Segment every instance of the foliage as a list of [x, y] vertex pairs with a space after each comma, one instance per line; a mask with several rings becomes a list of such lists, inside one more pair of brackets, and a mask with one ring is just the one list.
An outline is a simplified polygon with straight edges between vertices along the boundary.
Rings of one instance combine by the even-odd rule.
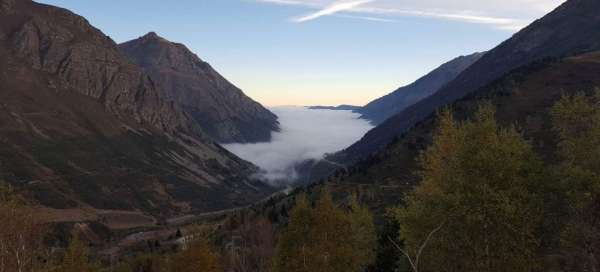
[[78, 235], [74, 235], [69, 244], [62, 261], [56, 271], [59, 272], [90, 272], [99, 271], [98, 266], [92, 263], [90, 259], [88, 247], [85, 244], [79, 237]]
[[239, 245], [236, 245], [235, 250], [231, 250], [231, 254], [230, 258], [232, 263], [232, 271], [237, 272], [245, 272], [249, 271], [256, 272], [267, 272], [272, 270], [272, 259], [274, 255], [275, 239], [275, 230], [269, 220], [260, 219], [255, 222], [244, 224], [240, 230]]
[[554, 127], [560, 138], [558, 147], [562, 162], [558, 167], [558, 174], [563, 182], [567, 199], [569, 214], [569, 220], [562, 233], [561, 246], [568, 257], [570, 269], [596, 271], [600, 268], [600, 131], [600, 91], [597, 91], [595, 97], [588, 97], [583, 93], [564, 97], [552, 108], [552, 118]]
[[315, 237], [312, 236], [313, 232], [311, 227], [315, 225], [315, 219], [314, 212], [309, 203], [305, 195], [296, 196], [296, 204], [290, 213], [289, 224], [281, 236], [278, 246], [276, 256], [274, 260], [274, 271], [279, 272], [311, 271], [310, 269], [315, 253], [312, 247], [315, 242]]
[[400, 244], [398, 237], [399, 225], [397, 221], [393, 216], [393, 214], [387, 214], [384, 219], [384, 224], [378, 234], [375, 261], [366, 271], [371, 272], [384, 272], [395, 271], [399, 264], [399, 257], [397, 248], [394, 247], [394, 244]]
[[361, 205], [356, 194], [353, 194], [350, 202], [350, 216], [353, 238], [353, 248], [358, 249], [370, 249], [372, 250], [360, 251], [356, 251], [355, 261], [362, 266], [360, 271], [363, 271], [367, 265], [373, 263], [375, 260], [375, 249], [377, 246], [377, 235], [374, 223], [374, 217], [367, 207]]
[[374, 255], [375, 239], [376, 239], [372, 216], [366, 208], [359, 205], [355, 197], [351, 200], [350, 212], [336, 206], [329, 191], [325, 187], [313, 209], [304, 195], [298, 196], [295, 207], [290, 211], [290, 222], [280, 239], [275, 258], [274, 271], [363, 271], [367, 265], [373, 261]]
[[396, 210], [396, 218], [400, 223], [400, 236], [405, 245], [403, 252], [409, 257], [414, 271], [532, 271], [538, 264], [537, 254], [539, 239], [535, 233], [539, 225], [542, 204], [536, 191], [540, 186], [543, 175], [543, 166], [530, 146], [514, 128], [503, 129], [495, 122], [495, 111], [490, 104], [480, 105], [473, 121], [458, 123], [449, 111], [442, 112], [439, 119], [439, 125], [432, 144], [420, 157], [422, 182], [406, 200], [407, 206]]
[[168, 260], [170, 264], [170, 272], [195, 272], [199, 271], [208, 272], [214, 272], [223, 271], [219, 260], [219, 256], [214, 250], [206, 237], [195, 237], [185, 245], [185, 249], [178, 253]]
[[11, 186], [0, 182], [0, 272], [27, 271], [44, 271], [44, 263], [48, 256], [44, 250], [43, 241], [46, 228], [35, 216], [33, 212], [19, 196], [15, 192]]

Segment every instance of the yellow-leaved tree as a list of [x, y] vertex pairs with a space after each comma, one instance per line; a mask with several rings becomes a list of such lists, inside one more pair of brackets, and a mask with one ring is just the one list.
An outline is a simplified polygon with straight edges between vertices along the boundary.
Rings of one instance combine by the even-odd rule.
[[10, 185], [0, 181], [0, 272], [29, 271], [45, 271], [44, 262], [49, 257], [44, 248], [43, 240], [46, 228], [42, 221], [37, 218], [31, 208], [18, 196]]
[[218, 272], [223, 271], [220, 261], [219, 256], [213, 248], [208, 239], [201, 234], [197, 234], [200, 236], [194, 238], [186, 244], [184, 249], [176, 254], [169, 260], [171, 269], [168, 271], [177, 272], [195, 272], [199, 271], [208, 272]]
[[559, 136], [559, 154], [561, 158], [561, 163], [558, 167], [557, 175], [563, 183], [567, 196], [569, 220], [561, 236], [561, 246], [568, 256], [569, 263], [567, 265], [572, 271], [600, 271], [600, 90], [597, 90], [595, 96], [587, 96], [583, 93], [564, 97], [552, 108], [552, 117], [554, 128]]
[[61, 272], [92, 272], [99, 271], [98, 265], [92, 263], [89, 254], [89, 250], [88, 248], [78, 235], [73, 235], [73, 237], [69, 243], [61, 263], [57, 268], [56, 271]]
[[288, 271], [307, 272], [318, 271], [329, 272], [364, 271], [365, 267], [373, 261], [376, 237], [373, 218], [368, 209], [360, 205], [357, 200], [353, 198], [349, 209], [339, 208], [333, 200], [329, 190], [325, 187], [322, 191], [313, 209], [305, 195], [297, 196], [295, 207], [291, 210], [289, 223], [280, 238], [274, 262], [274, 271], [279, 272]]
[[413, 271], [499, 272], [510, 271], [514, 272], [535, 270], [539, 263], [537, 254], [539, 238], [535, 235], [541, 218], [542, 202], [536, 191], [543, 178], [543, 166], [528, 143], [515, 128], [502, 128], [496, 123], [494, 107], [487, 103], [480, 106], [472, 121], [457, 122], [449, 110], [443, 111], [438, 118], [439, 126], [434, 136], [433, 143], [420, 157], [422, 182], [406, 200], [406, 205], [395, 210], [395, 216], [400, 224], [400, 237], [404, 244], [401, 250], [408, 259]]

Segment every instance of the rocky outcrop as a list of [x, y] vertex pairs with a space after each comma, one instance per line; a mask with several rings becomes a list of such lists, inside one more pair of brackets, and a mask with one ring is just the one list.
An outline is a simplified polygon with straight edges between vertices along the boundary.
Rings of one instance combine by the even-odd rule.
[[376, 99], [357, 111], [362, 114], [362, 118], [368, 119], [375, 125], [379, 125], [388, 118], [396, 114], [410, 106], [430, 96], [440, 90], [446, 84], [453, 80], [466, 69], [482, 57], [484, 53], [475, 53], [470, 55], [458, 57], [442, 65], [413, 83], [409, 85], [402, 87], [391, 93], [383, 97]]
[[172, 131], [186, 126], [186, 117], [174, 107], [161, 99], [161, 94], [151, 80], [144, 74], [140, 68], [129, 62], [117, 49], [113, 41], [98, 30], [90, 26], [84, 18], [74, 15], [66, 10], [48, 7], [40, 16], [24, 17], [22, 23], [11, 36], [11, 45], [18, 57], [25, 60], [33, 68], [55, 75], [60, 80], [55, 83], [62, 87], [69, 88], [102, 102], [108, 111], [117, 115], [132, 117], [139, 122], [147, 122], [161, 129]]
[[257, 142], [270, 140], [271, 132], [278, 130], [277, 117], [258, 103], [249, 98], [239, 89], [225, 79], [209, 65], [181, 44], [171, 42], [152, 32], [138, 39], [121, 44], [120, 49], [134, 62], [143, 68], [161, 87], [164, 96], [169, 100], [179, 105], [202, 126], [205, 132], [215, 140], [222, 143], [241, 142]]
[[43, 205], [56, 208], [87, 207], [102, 209], [138, 210], [156, 215], [170, 215], [198, 211], [216, 210], [249, 204], [271, 193], [273, 189], [259, 181], [250, 178], [257, 168], [238, 158], [215, 143], [179, 105], [164, 96], [165, 92], [139, 67], [122, 54], [115, 43], [83, 18], [66, 10], [25, 0], [0, 0], [0, 104], [0, 180], [12, 183], [25, 194]]

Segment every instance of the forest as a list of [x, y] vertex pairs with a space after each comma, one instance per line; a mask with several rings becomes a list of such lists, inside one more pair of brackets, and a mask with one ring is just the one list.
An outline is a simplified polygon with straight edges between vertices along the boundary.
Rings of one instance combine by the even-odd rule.
[[[178, 242], [166, 248], [157, 240], [141, 250], [108, 262], [95, 257], [92, 247], [74, 233], [58, 241], [52, 227], [33, 212], [33, 203], [27, 201], [13, 188], [4, 182], [0, 192], [0, 221], [4, 223], [0, 231], [0, 271], [81, 271], [153, 271], [280, 271], [413, 271], [550, 271], [561, 268], [570, 271], [597, 271], [600, 254], [599, 220], [600, 186], [600, 90], [563, 96], [548, 112], [557, 141], [553, 149], [553, 160], [544, 159], [517, 125], [503, 126], [497, 123], [495, 106], [489, 102], [481, 102], [472, 116], [464, 120], [455, 119], [452, 107], [441, 110], [437, 115], [433, 142], [417, 158], [420, 183], [398, 203], [387, 207], [385, 214], [375, 213], [360, 201], [356, 194], [346, 198], [334, 198], [326, 182], [317, 186], [317, 198], [298, 190], [290, 194], [294, 205], [279, 207], [263, 216], [243, 217], [228, 217], [215, 224], [197, 225], [191, 230], [177, 231]], [[235, 231], [237, 239], [227, 239]], [[55, 244], [66, 243], [65, 250]]]

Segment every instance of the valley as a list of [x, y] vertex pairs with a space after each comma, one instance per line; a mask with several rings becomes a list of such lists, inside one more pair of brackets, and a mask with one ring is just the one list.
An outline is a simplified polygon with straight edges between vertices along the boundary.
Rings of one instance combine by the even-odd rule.
[[[593, 0], [491, 2], [487, 5], [460, 1], [421, 3], [393, 3], [385, 0], [259, 1], [148, 3], [132, 8], [132, 1], [110, 10], [101, 1], [75, 2], [67, 0], [0, 0], [0, 272], [26, 271], [87, 272], [268, 272], [507, 271], [587, 272], [600, 270], [600, 213], [600, 2]], [[285, 13], [304, 10], [313, 12], [288, 18], [284, 25], [276, 24]], [[381, 75], [392, 78], [383, 85]], [[148, 14], [164, 15], [150, 20]]]

